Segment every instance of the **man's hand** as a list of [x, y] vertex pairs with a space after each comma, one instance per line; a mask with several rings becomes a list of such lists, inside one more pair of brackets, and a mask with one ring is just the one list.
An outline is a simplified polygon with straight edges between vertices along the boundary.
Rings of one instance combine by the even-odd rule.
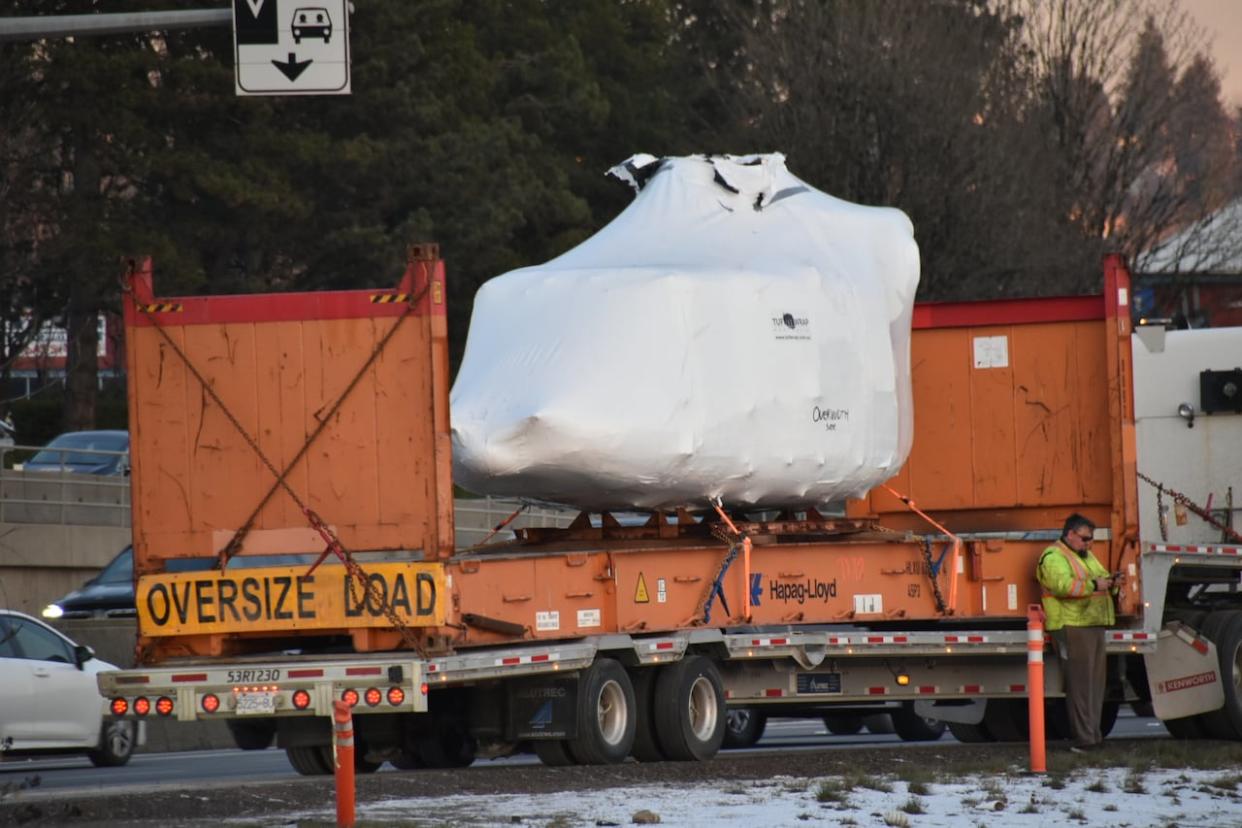
[[1095, 587], [1097, 591], [1106, 591], [1112, 588], [1116, 582], [1116, 578], [1112, 576], [1106, 577], [1099, 577], [1095, 579]]

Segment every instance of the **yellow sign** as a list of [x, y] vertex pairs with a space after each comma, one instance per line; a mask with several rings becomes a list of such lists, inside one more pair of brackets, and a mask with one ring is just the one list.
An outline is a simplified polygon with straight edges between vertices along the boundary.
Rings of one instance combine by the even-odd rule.
[[640, 571], [638, 578], [635, 595], [634, 599], [635, 603], [649, 603], [650, 599], [643, 574]]
[[387, 607], [410, 628], [443, 625], [447, 600], [445, 574], [441, 564], [417, 563], [369, 563], [363, 566], [369, 583], [366, 590], [356, 579], [352, 587], [343, 565], [324, 564], [308, 575], [306, 566], [277, 567], [140, 576], [136, 598], [141, 634], [148, 636], [391, 626]]

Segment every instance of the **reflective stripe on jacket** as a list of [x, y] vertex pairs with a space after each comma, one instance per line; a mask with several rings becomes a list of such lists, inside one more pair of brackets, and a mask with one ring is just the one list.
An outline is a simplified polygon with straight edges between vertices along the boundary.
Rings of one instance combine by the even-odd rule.
[[1037, 568], [1037, 578], [1042, 588], [1042, 602], [1046, 616], [1046, 629], [1052, 631], [1067, 626], [1112, 626], [1115, 622], [1114, 601], [1108, 591], [1095, 591], [1094, 579], [1108, 577], [1109, 572], [1089, 551], [1082, 557], [1059, 541], [1042, 552]]

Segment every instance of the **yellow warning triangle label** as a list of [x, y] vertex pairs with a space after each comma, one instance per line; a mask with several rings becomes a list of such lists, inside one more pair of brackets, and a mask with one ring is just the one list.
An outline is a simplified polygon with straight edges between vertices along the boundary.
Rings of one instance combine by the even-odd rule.
[[637, 603], [649, 603], [650, 599], [643, 574], [640, 571], [638, 578], [634, 600]]

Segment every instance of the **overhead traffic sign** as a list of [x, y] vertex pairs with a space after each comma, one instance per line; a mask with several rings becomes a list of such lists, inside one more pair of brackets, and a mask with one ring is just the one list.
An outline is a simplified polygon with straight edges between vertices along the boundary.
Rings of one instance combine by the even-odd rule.
[[233, 0], [236, 78], [236, 94], [241, 95], [281, 95], [350, 94], [350, 72], [347, 0]]

